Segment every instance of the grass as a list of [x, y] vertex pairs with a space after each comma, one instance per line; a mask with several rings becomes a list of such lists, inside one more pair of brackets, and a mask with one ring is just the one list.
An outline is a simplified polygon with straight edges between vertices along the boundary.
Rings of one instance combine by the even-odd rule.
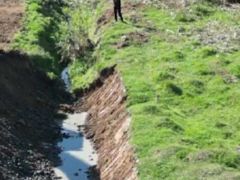
[[59, 44], [59, 39], [63, 36], [60, 27], [60, 22], [65, 22], [64, 15], [64, 11], [65, 5], [61, 1], [57, 2], [53, 2], [48, 0], [44, 1], [32, 0], [26, 0], [25, 5], [25, 16], [23, 22], [22, 29], [16, 36], [14, 42], [12, 45], [12, 49], [23, 51], [29, 55], [33, 63], [41, 69], [47, 72], [51, 77], [55, 77], [59, 73], [61, 69], [59, 62], [61, 58], [61, 54], [59, 53], [59, 49], [58, 42]]
[[[93, 55], [97, 60], [95, 64], [81, 72], [82, 67], [75, 63], [71, 65], [72, 80], [74, 89], [86, 87], [96, 78], [101, 69], [115, 63], [123, 78], [128, 94], [128, 107], [132, 116], [132, 134], [131, 142], [135, 147], [137, 156], [139, 160], [139, 179], [240, 179], [240, 155], [238, 151], [240, 136], [239, 130], [240, 126], [239, 102], [240, 94], [240, 85], [238, 80], [230, 81], [231, 77], [240, 78], [239, 51], [220, 53], [214, 45], [204, 45], [196, 38], [193, 32], [197, 29], [203, 29], [209, 21], [216, 21], [228, 26], [239, 26], [239, 18], [227, 11], [222, 10], [218, 7], [210, 4], [195, 4], [190, 9], [177, 11], [169, 9], [159, 9], [152, 7], [142, 7], [139, 21], [135, 24], [130, 21], [135, 16], [126, 11], [127, 24], [110, 22], [101, 29], [101, 33], [95, 35], [101, 38], [100, 44], [95, 50]], [[115, 45], [121, 41], [123, 35], [127, 35], [131, 32], [145, 32], [149, 41], [139, 44], [131, 43], [126, 47], [118, 49]], [[179, 32], [182, 28], [184, 33]]]

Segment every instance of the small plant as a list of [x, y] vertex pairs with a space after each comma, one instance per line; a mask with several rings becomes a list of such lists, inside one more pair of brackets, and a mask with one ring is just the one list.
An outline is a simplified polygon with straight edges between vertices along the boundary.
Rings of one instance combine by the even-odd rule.
[[167, 80], [171, 80], [175, 78], [175, 76], [174, 75], [170, 73], [165, 71], [161, 71], [158, 76], [157, 79], [157, 81], [162, 82], [160, 81]]
[[157, 127], [160, 128], [168, 128], [176, 132], [181, 132], [185, 130], [180, 126], [180, 125], [168, 118], [161, 118], [160, 122], [157, 124]]
[[202, 52], [202, 57], [207, 58], [205, 57], [212, 56], [213, 56], [217, 54], [218, 53], [214, 48], [210, 47], [204, 47], [201, 52]]
[[202, 81], [198, 80], [194, 80], [190, 81], [190, 83], [191, 87], [189, 87], [191, 91], [197, 94], [202, 94], [203, 93], [205, 89], [204, 84]]
[[194, 8], [193, 10], [197, 16], [198, 16], [202, 17], [211, 15], [213, 12], [212, 7], [211, 9], [211, 5], [207, 4], [208, 5], [204, 4], [197, 4]]
[[167, 83], [166, 87], [169, 93], [172, 93], [176, 95], [181, 96], [183, 94], [183, 90], [179, 87], [173, 83]]
[[178, 12], [175, 19], [178, 21], [183, 22], [192, 22], [196, 21], [196, 17], [194, 17], [194, 15], [188, 11], [183, 10], [179, 12]]
[[90, 17], [91, 16], [85, 13], [89, 13], [88, 8], [84, 2], [80, 2], [76, 1], [77, 2], [69, 2], [69, 6], [70, 7], [65, 10], [66, 18], [65, 16], [66, 20], [65, 22], [64, 20], [60, 26], [60, 33], [58, 46], [59, 48], [59, 52], [61, 55], [61, 61], [66, 61], [68, 62], [79, 58], [83, 59], [84, 56], [90, 51], [94, 48], [93, 42], [89, 39]]

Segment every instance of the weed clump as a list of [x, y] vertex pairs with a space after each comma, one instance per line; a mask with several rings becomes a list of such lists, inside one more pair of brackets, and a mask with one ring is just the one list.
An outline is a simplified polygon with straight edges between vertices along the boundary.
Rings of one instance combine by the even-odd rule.
[[183, 90], [178, 86], [173, 83], [167, 83], [166, 87], [168, 92], [171, 93], [172, 93], [179, 96], [183, 95]]
[[194, 80], [190, 81], [190, 83], [191, 87], [190, 87], [193, 92], [197, 94], [202, 94], [203, 93], [205, 89], [204, 84], [202, 81], [198, 80]]
[[160, 112], [159, 108], [155, 105], [149, 105], [145, 107], [144, 106], [144, 111], [148, 114], [158, 114]]
[[170, 73], [165, 71], [161, 71], [158, 76], [157, 79], [158, 83], [159, 82], [166, 80], [172, 80], [176, 77], [174, 75]]
[[157, 123], [157, 128], [168, 128], [174, 131], [175, 132], [183, 132], [184, 130], [179, 124], [168, 118], [162, 118], [158, 124]]
[[218, 53], [214, 48], [210, 47], [204, 47], [201, 52], [202, 53], [202, 57], [205, 58], [207, 57], [216, 55]]
[[198, 4], [194, 9], [194, 11], [196, 15], [201, 17], [208, 16], [209, 16], [214, 12], [209, 4], [208, 5], [202, 4]]
[[187, 23], [188, 22], [192, 22], [196, 21], [196, 17], [192, 14], [185, 11], [181, 11], [178, 13], [177, 14], [175, 19], [180, 22], [184, 22]]

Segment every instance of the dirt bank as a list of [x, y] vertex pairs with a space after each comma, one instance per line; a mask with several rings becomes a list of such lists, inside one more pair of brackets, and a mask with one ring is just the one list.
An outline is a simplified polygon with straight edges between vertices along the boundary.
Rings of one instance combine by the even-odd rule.
[[97, 167], [99, 171], [101, 180], [125, 180], [123, 179], [133, 180], [137, 179], [136, 161], [134, 157], [133, 149], [129, 143], [129, 129], [131, 120], [129, 115], [126, 109], [126, 96], [124, 87], [119, 75], [113, 68], [103, 71], [100, 79], [96, 81], [92, 87], [93, 90], [83, 96], [75, 106], [75, 110], [80, 112], [84, 109], [87, 109], [90, 115], [89, 116], [87, 124], [87, 136], [93, 140], [99, 156], [98, 167]]
[[9, 48], [9, 44], [11, 41], [14, 35], [17, 31], [19, 29], [21, 20], [23, 15], [24, 8], [23, 4], [21, 0], [0, 0], [0, 44], [0, 49], [5, 49], [5, 50]]
[[64, 103], [66, 98], [68, 98], [62, 90], [57, 88], [57, 82], [49, 80], [45, 74], [35, 69], [28, 59], [27, 55], [22, 55], [17, 52], [0, 52], [0, 134], [0, 179], [25, 179], [50, 179], [54, 176], [51, 168], [57, 158], [55, 143], [60, 136], [60, 130], [56, 119], [62, 119], [61, 114], [58, 113], [59, 105], [60, 103]]

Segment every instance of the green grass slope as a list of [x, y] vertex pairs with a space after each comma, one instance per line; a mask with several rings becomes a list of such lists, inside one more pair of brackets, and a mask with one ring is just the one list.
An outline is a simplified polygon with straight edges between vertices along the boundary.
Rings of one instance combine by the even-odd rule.
[[66, 22], [66, 18], [64, 13], [64, 9], [68, 6], [61, 0], [25, 0], [25, 15], [23, 21], [22, 28], [20, 32], [16, 34], [12, 47], [13, 49], [22, 51], [28, 54], [31, 58], [32, 62], [36, 65], [41, 69], [45, 71], [53, 78], [60, 72], [61, 68], [60, 64], [61, 56], [61, 50], [60, 43], [62, 39], [65, 35], [61, 25]]
[[135, 149], [139, 162], [138, 166], [140, 179], [174, 179], [184, 180], [197, 179], [240, 179], [240, 111], [240, 89], [240, 43], [238, 35], [240, 27], [240, 16], [237, 10], [222, 8], [206, 3], [196, 4], [181, 10], [160, 8], [142, 5], [135, 5], [125, 1], [124, 12], [127, 23], [114, 22], [109, 16], [110, 4], [98, 11], [98, 16], [106, 20], [106, 25], [101, 25], [93, 37], [101, 40], [92, 55], [95, 63], [88, 65], [81, 59], [70, 64], [73, 85], [73, 89], [87, 87], [104, 67], [117, 64], [117, 69], [122, 76], [128, 93], [128, 107], [132, 116], [132, 137], [131, 142]]
[[[128, 108], [131, 113], [132, 121], [131, 143], [136, 148], [136, 155], [139, 160], [138, 167], [140, 179], [148, 180], [171, 179], [193, 180], [198, 179], [240, 179], [240, 115], [239, 111], [240, 105], [239, 99], [240, 95], [240, 18], [239, 9], [218, 6], [207, 3], [196, 3], [184, 9], [170, 9], [158, 7], [154, 4], [138, 4], [125, 0], [123, 9], [126, 23], [114, 22], [112, 12], [112, 4], [106, 1], [84, 1], [82, 5], [75, 1], [54, 1], [26, 0], [26, 15], [22, 31], [18, 34], [13, 45], [15, 49], [23, 50], [32, 56], [35, 63], [47, 72], [59, 74], [59, 59], [64, 58], [73, 60], [69, 66], [73, 85], [73, 91], [87, 87], [98, 75], [101, 70], [117, 63], [117, 69], [121, 74], [128, 93]], [[96, 43], [95, 49], [89, 48], [89, 38]]]

